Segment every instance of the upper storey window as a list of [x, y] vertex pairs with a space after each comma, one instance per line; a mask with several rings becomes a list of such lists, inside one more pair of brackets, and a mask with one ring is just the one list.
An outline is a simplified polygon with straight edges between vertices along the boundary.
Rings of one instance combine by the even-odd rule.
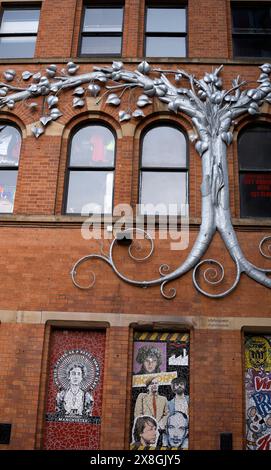
[[34, 57], [35, 51], [35, 47], [39, 23], [40, 9], [39, 7], [28, 7], [24, 6], [23, 8], [15, 7], [8, 7], [3, 9], [0, 32], [0, 58], [30, 58]]
[[14, 200], [16, 188], [18, 169], [21, 145], [21, 134], [15, 127], [10, 125], [0, 124], [0, 213], [12, 213], [13, 211]]
[[148, 57], [186, 57], [186, 33], [187, 29], [186, 20], [186, 7], [175, 4], [155, 2], [156, 3], [149, 3], [146, 8], [145, 42], [145, 55]]
[[241, 133], [238, 142], [239, 176], [240, 191], [241, 217], [267, 217], [271, 218], [271, 160], [270, 156], [271, 142], [271, 126], [266, 124], [257, 124], [248, 127]]
[[255, 2], [257, 3], [245, 4], [233, 4], [232, 7], [233, 42], [233, 51], [234, 57], [269, 57], [271, 52], [271, 4], [265, 4], [261, 2]]
[[67, 177], [66, 214], [88, 215], [89, 213], [96, 214], [112, 214], [114, 173], [115, 165], [115, 136], [111, 130], [107, 127], [98, 123], [93, 123], [83, 127], [76, 131], [71, 140], [70, 147], [69, 165], [67, 171]]
[[187, 215], [188, 185], [187, 144], [184, 133], [172, 126], [163, 124], [154, 127], [147, 131], [144, 136], [142, 141], [141, 160], [140, 183], [139, 193], [140, 211], [141, 215]]
[[84, 11], [83, 25], [81, 38], [80, 55], [121, 55], [122, 43], [123, 19], [123, 6], [122, 2], [118, 3], [112, 2], [111, 4], [103, 5], [99, 2], [90, 6], [85, 6]]

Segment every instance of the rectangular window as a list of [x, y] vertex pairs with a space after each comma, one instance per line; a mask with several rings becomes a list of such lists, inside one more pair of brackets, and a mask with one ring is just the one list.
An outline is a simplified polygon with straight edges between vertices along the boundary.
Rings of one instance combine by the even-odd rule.
[[132, 403], [131, 436], [130, 449], [148, 449], [179, 450], [188, 449], [189, 415], [189, 334], [182, 332], [170, 332], [136, 331], [134, 335], [133, 358]]
[[145, 44], [145, 55], [148, 57], [186, 57], [186, 33], [187, 29], [186, 22], [186, 8], [183, 6], [174, 6], [149, 3], [146, 8]]
[[262, 335], [245, 335], [245, 386], [246, 408], [246, 446], [247, 450], [271, 450], [271, 335]]
[[117, 4], [113, 3], [102, 6], [101, 5], [85, 6], [84, 11], [83, 25], [81, 39], [80, 55], [121, 55], [123, 22], [123, 5], [120, 3]]
[[258, 3], [244, 4], [233, 3], [232, 8], [232, 22], [233, 44], [233, 51], [234, 57], [270, 57], [271, 49], [271, 5], [257, 2]]
[[39, 23], [40, 9], [39, 7], [29, 6], [24, 6], [24, 8], [14, 7], [3, 8], [0, 32], [0, 58], [30, 58], [34, 57], [35, 51], [35, 47]]

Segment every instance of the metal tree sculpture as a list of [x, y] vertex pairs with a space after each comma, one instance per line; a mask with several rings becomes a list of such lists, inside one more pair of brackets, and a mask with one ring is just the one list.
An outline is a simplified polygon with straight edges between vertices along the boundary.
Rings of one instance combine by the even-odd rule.
[[[56, 76], [57, 69], [54, 64], [47, 68], [47, 76], [43, 76], [39, 73], [33, 75], [27, 71], [22, 74], [22, 79], [27, 80], [32, 76], [33, 83], [26, 88], [15, 87], [5, 83], [0, 83], [0, 109], [5, 106], [12, 109], [17, 101], [28, 100], [42, 95], [46, 98], [43, 106], [43, 114], [40, 120], [42, 127], [33, 127], [33, 133], [37, 137], [42, 134], [46, 125], [62, 115], [56, 106], [59, 100], [57, 95], [63, 90], [74, 88], [73, 107], [81, 107], [85, 105], [84, 96], [86, 91], [81, 85], [89, 83], [88, 90], [91, 96], [98, 96], [101, 89], [97, 82], [105, 83], [112, 82], [102, 97], [107, 97], [106, 103], [118, 107], [125, 91], [139, 87], [145, 92], [138, 99], [137, 108], [133, 113], [129, 110], [119, 112], [120, 121], [145, 116], [141, 108], [151, 103], [150, 97], [156, 97], [167, 105], [170, 111], [184, 113], [190, 117], [198, 134], [195, 147], [202, 160], [202, 220], [198, 236], [190, 252], [184, 262], [175, 270], [168, 274], [164, 274], [166, 265], [161, 265], [159, 278], [149, 281], [139, 281], [128, 278], [119, 272], [113, 260], [113, 249], [117, 239], [112, 240], [109, 254], [91, 254], [77, 261], [71, 272], [73, 282], [78, 287], [83, 289], [91, 287], [95, 280], [94, 273], [92, 285], [85, 288], [76, 282], [76, 270], [83, 262], [96, 258], [106, 261], [120, 278], [131, 284], [143, 287], [161, 285], [161, 293], [166, 298], [173, 298], [177, 292], [172, 288], [170, 294], [166, 294], [164, 289], [166, 284], [193, 269], [193, 281], [196, 288], [207, 296], [216, 298], [225, 296], [237, 286], [242, 272], [263, 285], [271, 289], [271, 278], [267, 276], [271, 270], [256, 267], [245, 258], [232, 225], [229, 202], [229, 190], [227, 160], [227, 145], [231, 144], [233, 135], [230, 130], [234, 119], [246, 113], [258, 115], [260, 107], [265, 101], [271, 104], [271, 85], [269, 76], [271, 72], [271, 63], [260, 66], [261, 72], [256, 88], [241, 90], [247, 83], [238, 77], [233, 81], [231, 90], [222, 90], [222, 81], [219, 75], [223, 66], [199, 79], [183, 70], [168, 70], [152, 69], [144, 60], [134, 72], [124, 69], [122, 62], [113, 62], [112, 67], [95, 67], [93, 72], [80, 75], [76, 75], [78, 67], [70, 61], [66, 69], [62, 69], [62, 76]], [[197, 280], [197, 270], [203, 264], [208, 262], [217, 268], [221, 269], [221, 281], [224, 276], [223, 266], [215, 260], [201, 260], [217, 230], [219, 232], [236, 266], [236, 279], [230, 288], [220, 294], [210, 294], [201, 288]], [[5, 74], [6, 81], [12, 81], [15, 76], [14, 70], [7, 70]], [[264, 242], [269, 242], [271, 237], [266, 237], [261, 241], [260, 250], [264, 256], [271, 258], [263, 253], [262, 246]], [[188, 80], [189, 88], [179, 87], [180, 80]], [[151, 242], [151, 256], [154, 244], [147, 233], [146, 238]], [[167, 78], [174, 73], [175, 85]], [[37, 104], [32, 102], [29, 106], [34, 109]], [[49, 113], [44, 113], [46, 102]], [[133, 257], [130, 246], [129, 255]], [[151, 78], [154, 74], [158, 78]], [[14, 90], [12, 94], [7, 93]]]

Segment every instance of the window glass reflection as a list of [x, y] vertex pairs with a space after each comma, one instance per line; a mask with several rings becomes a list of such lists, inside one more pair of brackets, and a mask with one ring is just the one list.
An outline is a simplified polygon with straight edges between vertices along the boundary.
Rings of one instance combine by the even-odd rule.
[[78, 214], [87, 215], [91, 213], [94, 214], [112, 214], [113, 183], [113, 172], [103, 171], [70, 171], [68, 194], [67, 203], [67, 208], [66, 212], [70, 214]]
[[167, 33], [174, 32], [186, 32], [186, 10], [178, 8], [174, 9], [174, 8], [169, 9], [165, 8], [147, 8], [147, 15], [146, 32], [163, 32]]
[[92, 126], [88, 126], [81, 129], [75, 134], [72, 140], [70, 164], [72, 166], [107, 166], [105, 167], [114, 166], [115, 142], [115, 138], [112, 132], [107, 127], [94, 125]]
[[141, 205], [140, 210], [141, 214], [155, 215], [158, 213], [161, 215], [185, 215], [185, 208], [181, 206], [187, 203], [187, 180], [186, 173], [156, 172], [146, 172], [142, 171], [141, 178], [141, 196], [140, 201]]
[[17, 166], [19, 161], [20, 152], [21, 144], [21, 137], [19, 131], [15, 128], [11, 126], [5, 125], [0, 125], [0, 166]]
[[13, 211], [14, 200], [16, 188], [17, 176], [17, 171], [9, 170], [0, 170], [0, 213], [12, 213]]
[[166, 126], [159, 126], [148, 131], [144, 138], [142, 152], [142, 166], [146, 167], [186, 167], [186, 140], [182, 132], [172, 127]]
[[122, 28], [123, 10], [115, 8], [102, 8], [104, 9], [96, 8], [88, 8], [85, 10], [85, 14], [83, 30], [85, 32], [121, 32]]

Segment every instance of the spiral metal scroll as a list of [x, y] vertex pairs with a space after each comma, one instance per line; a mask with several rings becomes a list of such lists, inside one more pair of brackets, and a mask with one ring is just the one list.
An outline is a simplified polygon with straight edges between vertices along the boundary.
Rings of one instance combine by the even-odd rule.
[[[212, 298], [220, 298], [224, 297], [235, 289], [240, 280], [240, 276], [242, 271], [239, 263], [236, 259], [235, 262], [237, 268], [237, 272], [235, 280], [231, 287], [225, 291], [217, 294], [213, 294], [209, 293], [200, 287], [197, 281], [197, 274], [200, 267], [208, 262], [212, 267], [206, 268], [203, 274], [203, 279], [204, 277], [205, 282], [211, 285], [216, 285], [221, 284], [225, 277], [225, 273], [223, 265], [216, 260], [211, 259], [203, 260], [197, 264], [193, 271], [193, 282], [197, 290], [207, 297]], [[218, 269], [221, 269], [219, 274]]]
[[[259, 245], [259, 249], [262, 256], [268, 259], [271, 259], [271, 236], [267, 236], [269, 237], [264, 237], [261, 241]], [[265, 248], [269, 254], [267, 255], [264, 251], [264, 246], [267, 248]]]

